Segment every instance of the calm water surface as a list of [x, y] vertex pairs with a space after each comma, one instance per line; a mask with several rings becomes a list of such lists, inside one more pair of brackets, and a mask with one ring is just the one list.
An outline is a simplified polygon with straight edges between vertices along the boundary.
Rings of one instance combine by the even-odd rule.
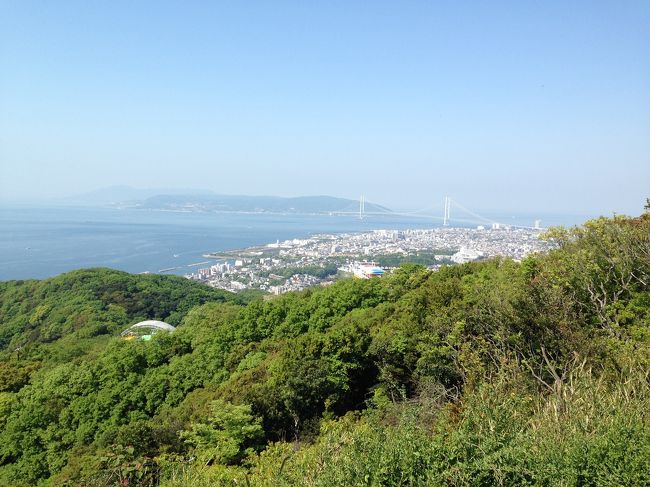
[[[203, 253], [235, 249], [292, 238], [300, 238], [319, 233], [367, 231], [382, 228], [402, 229], [409, 228], [431, 228], [441, 225], [439, 220], [419, 217], [399, 216], [369, 216], [362, 221], [354, 216], [217, 213], [191, 213], [93, 208], [0, 208], [0, 280], [50, 277], [77, 268], [104, 266], [131, 272], [157, 272], [165, 268], [178, 267], [173, 273], [182, 274], [192, 271], [188, 265], [204, 261]], [[533, 218], [521, 217], [527, 226]], [[577, 223], [577, 220], [552, 223]]]

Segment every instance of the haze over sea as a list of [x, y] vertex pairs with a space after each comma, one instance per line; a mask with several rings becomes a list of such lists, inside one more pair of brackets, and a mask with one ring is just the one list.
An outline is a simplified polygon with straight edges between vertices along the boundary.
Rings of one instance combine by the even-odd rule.
[[[433, 228], [441, 225], [440, 219], [432, 217], [389, 215], [384, 216], [368, 215], [362, 222], [357, 216], [254, 213], [201, 213], [95, 208], [38, 208], [0, 207], [0, 280], [43, 278], [80, 268], [103, 266], [131, 272], [158, 272], [163, 269], [176, 268], [172, 273], [185, 274], [195, 269], [189, 265], [207, 261], [202, 255], [208, 252], [229, 250], [294, 238], [301, 238], [320, 233], [360, 232], [381, 229]], [[584, 216], [532, 215], [497, 215], [487, 214], [484, 216], [506, 223], [531, 226], [534, 219], [541, 218], [543, 225], [569, 225], [583, 222]], [[472, 226], [467, 222], [454, 225]]]

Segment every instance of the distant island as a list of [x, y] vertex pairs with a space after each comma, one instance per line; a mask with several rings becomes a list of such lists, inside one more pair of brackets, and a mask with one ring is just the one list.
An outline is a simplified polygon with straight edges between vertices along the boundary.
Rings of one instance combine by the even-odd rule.
[[[120, 186], [103, 189], [66, 199], [67, 204], [95, 206], [106, 206], [133, 209], [202, 212], [245, 212], [322, 214], [323, 213], [357, 213], [361, 204], [356, 200], [323, 195], [292, 197], [233, 195], [217, 194], [210, 191], [153, 189], [140, 190], [133, 188]], [[364, 201], [364, 212], [377, 213], [391, 213], [390, 209], [380, 205]]]
[[[217, 195], [157, 195], [143, 200], [125, 204], [128, 208], [160, 210], [190, 211], [251, 212], [292, 213], [350, 213], [359, 211], [359, 202], [353, 200], [328, 196], [279, 197], [267, 196]], [[364, 212], [374, 212], [387, 213], [391, 211], [387, 208], [376, 204], [364, 203]]]

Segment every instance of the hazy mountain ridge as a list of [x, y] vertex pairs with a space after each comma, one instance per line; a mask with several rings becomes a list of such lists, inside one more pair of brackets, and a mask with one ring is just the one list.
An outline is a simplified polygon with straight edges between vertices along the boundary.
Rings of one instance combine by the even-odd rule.
[[[97, 190], [60, 200], [63, 204], [86, 206], [106, 206], [122, 208], [179, 211], [215, 211], [238, 212], [303, 213], [359, 212], [359, 201], [355, 200], [324, 195], [289, 197], [254, 195], [239, 195], [219, 194], [203, 189], [179, 189], [157, 188], [140, 189], [127, 186], [114, 186]], [[365, 202], [364, 208], [366, 212], [377, 212], [384, 213], [392, 211], [381, 205]]]
[[178, 188], [137, 188], [126, 185], [119, 185], [101, 188], [83, 193], [59, 199], [57, 203], [64, 205], [93, 206], [118, 206], [143, 200], [154, 196], [163, 194], [170, 195], [204, 195], [215, 194], [209, 190], [203, 189]]
[[[359, 202], [353, 200], [328, 196], [277, 197], [271, 196], [219, 195], [215, 194], [197, 195], [176, 195], [162, 194], [127, 204], [129, 208], [174, 210], [197, 211], [259, 212], [321, 213], [336, 212], [346, 213], [359, 211]], [[388, 208], [373, 203], [365, 203], [365, 212], [391, 212]]]

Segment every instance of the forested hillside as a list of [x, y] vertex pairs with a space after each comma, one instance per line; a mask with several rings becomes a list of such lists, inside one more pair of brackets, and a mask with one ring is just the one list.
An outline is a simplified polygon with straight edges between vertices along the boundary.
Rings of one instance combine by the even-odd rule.
[[[0, 283], [0, 485], [331, 486], [457, 485], [646, 485], [650, 482], [650, 214], [638, 218], [596, 219], [577, 229], [550, 231], [559, 249], [518, 262], [499, 259], [430, 271], [415, 265], [405, 266], [379, 280], [343, 280], [330, 287], [245, 303], [240, 298], [172, 277], [136, 276], [105, 270], [78, 271], [45, 281]], [[129, 324], [147, 318], [163, 319], [179, 327], [173, 334], [158, 334], [149, 342], [122, 340], [116, 335]]]

